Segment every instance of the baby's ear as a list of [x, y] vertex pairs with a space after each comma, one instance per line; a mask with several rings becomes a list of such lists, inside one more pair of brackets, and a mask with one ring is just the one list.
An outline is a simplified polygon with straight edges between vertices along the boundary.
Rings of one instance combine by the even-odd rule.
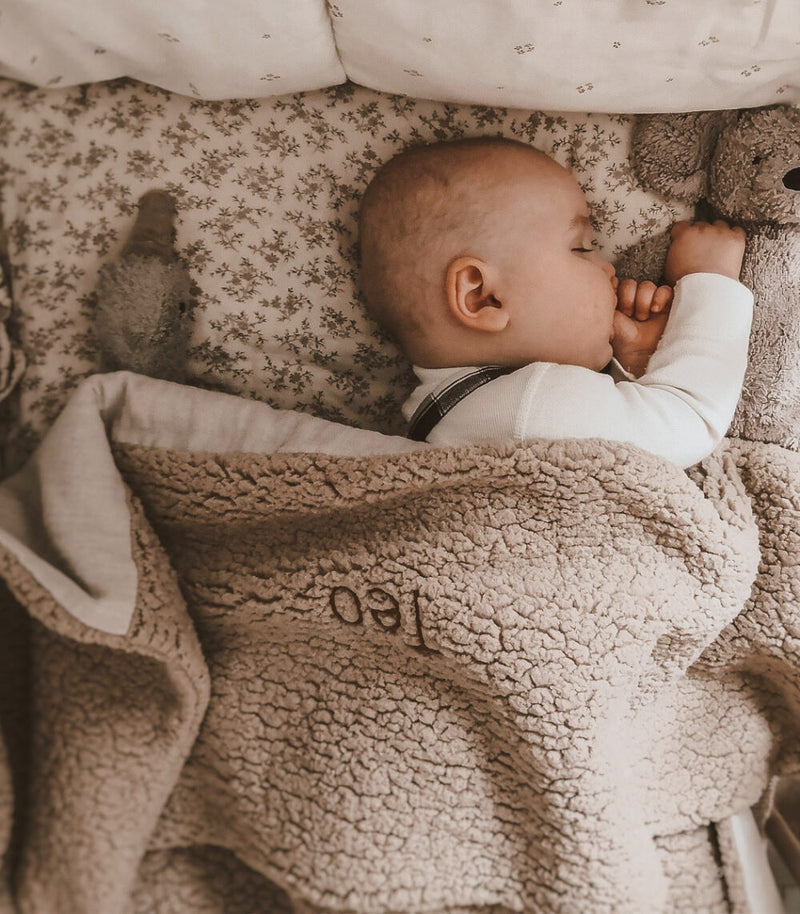
[[446, 275], [446, 289], [448, 306], [452, 315], [461, 325], [470, 329], [489, 332], [498, 332], [504, 330], [509, 320], [509, 314], [495, 295], [493, 270], [490, 265], [476, 257], [463, 256], [455, 259], [449, 264]]
[[694, 204], [706, 195], [708, 184], [708, 170], [716, 144], [721, 132], [737, 120], [738, 111], [706, 111], [663, 115], [640, 115], [635, 119], [631, 143], [631, 159], [636, 174], [644, 187], [668, 198], [676, 198]]

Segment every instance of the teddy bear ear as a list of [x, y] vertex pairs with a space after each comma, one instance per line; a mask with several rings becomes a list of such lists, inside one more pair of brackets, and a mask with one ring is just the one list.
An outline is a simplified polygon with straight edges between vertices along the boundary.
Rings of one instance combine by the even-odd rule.
[[663, 196], [695, 203], [706, 195], [709, 165], [718, 139], [722, 131], [737, 118], [735, 111], [705, 111], [690, 113], [640, 115], [635, 118], [631, 143], [631, 156], [634, 169], [643, 186]]

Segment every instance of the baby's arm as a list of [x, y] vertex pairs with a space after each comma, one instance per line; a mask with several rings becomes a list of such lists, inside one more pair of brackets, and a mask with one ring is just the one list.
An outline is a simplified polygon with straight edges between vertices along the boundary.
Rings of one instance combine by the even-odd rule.
[[713, 225], [680, 223], [675, 227], [666, 274], [675, 284], [674, 297], [664, 334], [643, 375], [635, 381], [614, 382], [610, 376], [570, 366], [549, 366], [525, 391], [518, 429], [519, 437], [587, 438], [596, 437], [633, 443], [686, 468], [710, 454], [727, 431], [739, 398], [745, 370], [753, 301], [752, 293], [737, 281], [744, 248], [744, 233], [719, 222]]
[[716, 273], [738, 279], [744, 250], [745, 234], [741, 228], [731, 228], [721, 220], [713, 224], [680, 222], [672, 229], [672, 240], [665, 269], [665, 277], [670, 285], [657, 286], [649, 281], [638, 283], [631, 278], [620, 281], [617, 288], [618, 308], [615, 315], [613, 348], [615, 358], [626, 371], [638, 378], [645, 373], [650, 358], [656, 349], [666, 326], [673, 297], [673, 285], [687, 274], [702, 272]]
[[638, 378], [643, 375], [666, 327], [675, 283], [691, 273], [716, 273], [738, 280], [744, 254], [745, 234], [742, 228], [732, 228], [721, 219], [711, 225], [705, 222], [678, 222], [672, 230], [672, 239], [664, 272], [669, 285], [659, 286], [651, 282], [637, 282], [633, 279], [622, 279], [617, 286], [617, 311], [614, 317], [614, 357], [627, 372]]

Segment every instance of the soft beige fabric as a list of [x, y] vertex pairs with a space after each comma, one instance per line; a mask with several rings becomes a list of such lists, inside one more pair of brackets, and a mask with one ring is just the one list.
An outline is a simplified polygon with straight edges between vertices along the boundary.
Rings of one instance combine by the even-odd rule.
[[92, 376], [82, 383], [24, 469], [0, 484], [0, 543], [14, 550], [42, 586], [86, 625], [109, 633], [125, 634], [134, 611], [137, 577], [130, 553], [131, 533], [124, 488], [110, 451], [109, 440], [183, 450], [206, 451], [309, 451], [345, 455], [362, 455], [411, 450], [418, 446], [403, 438], [382, 435], [223, 394], [152, 379], [128, 372]]
[[[756, 802], [772, 773], [789, 770], [797, 762], [797, 594], [800, 590], [800, 456], [775, 448], [731, 441], [690, 476], [623, 444], [566, 441], [419, 451], [359, 458], [326, 455], [184, 452], [130, 443], [113, 444], [116, 465], [128, 489], [132, 555], [138, 578], [134, 618], [126, 636], [88, 629], [54, 600], [8, 549], [0, 549], [0, 572], [34, 618], [35, 685], [32, 782], [16, 896], [24, 911], [141, 912], [131, 898], [183, 897], [205, 898], [201, 910], [215, 911], [221, 885], [246, 898], [260, 886], [270, 910], [409, 911], [671, 912], [724, 909], [696, 830]], [[698, 868], [676, 874], [670, 847], [688, 849]], [[212, 887], [203, 875], [205, 858], [221, 873]]]

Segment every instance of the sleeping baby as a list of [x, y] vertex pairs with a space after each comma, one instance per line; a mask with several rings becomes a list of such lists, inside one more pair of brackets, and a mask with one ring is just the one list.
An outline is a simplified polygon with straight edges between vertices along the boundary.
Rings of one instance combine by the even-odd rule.
[[600, 438], [631, 443], [687, 468], [710, 454], [726, 433], [741, 393], [754, 297], [739, 281], [746, 234], [722, 222], [675, 225], [665, 269], [666, 286], [616, 279], [614, 267], [593, 250], [588, 204], [573, 175], [530, 145], [499, 138], [478, 138], [411, 148], [381, 167], [364, 194], [360, 215], [362, 289], [369, 309], [412, 360], [419, 384], [403, 408], [413, 438], [444, 446], [510, 439]]

